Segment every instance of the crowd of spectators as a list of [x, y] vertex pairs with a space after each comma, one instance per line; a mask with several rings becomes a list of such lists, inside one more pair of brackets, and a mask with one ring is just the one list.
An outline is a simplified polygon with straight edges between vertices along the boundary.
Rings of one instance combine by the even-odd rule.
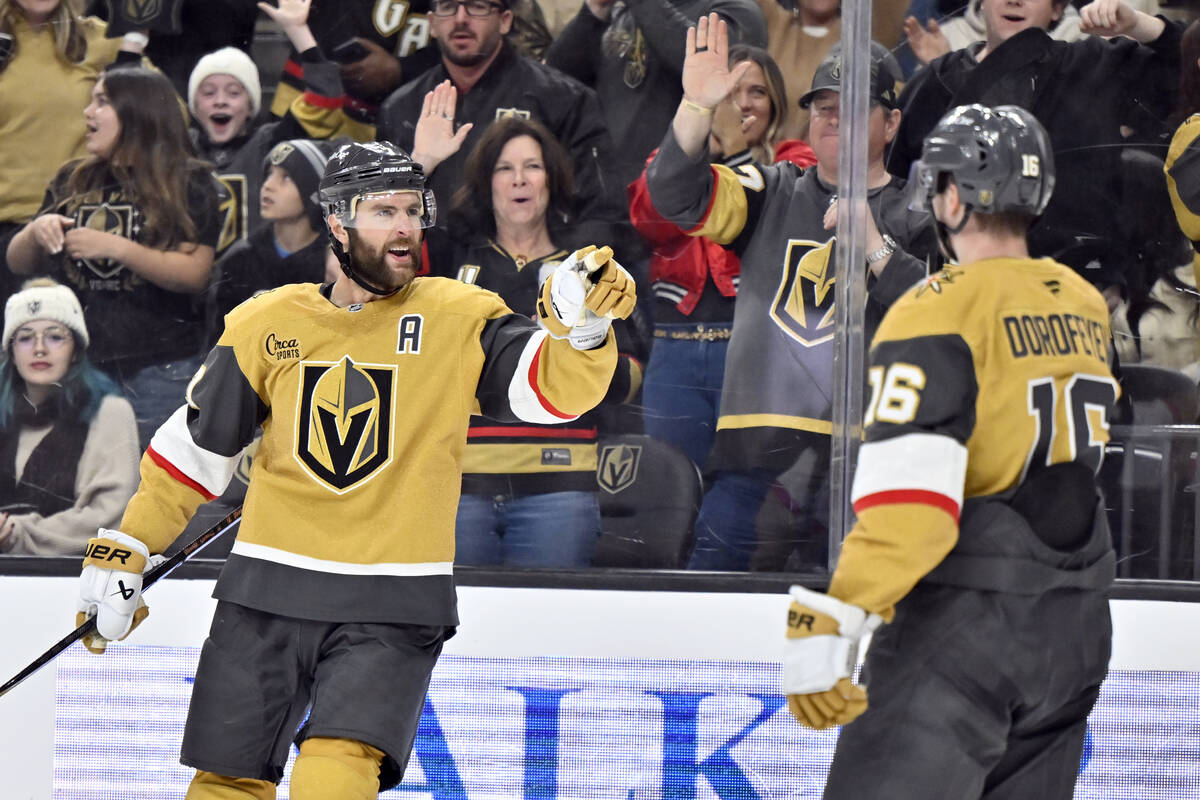
[[[291, 282], [321, 282], [338, 273], [315, 190], [327, 159], [343, 141], [391, 140], [422, 163], [440, 211], [425, 244], [427, 272], [492, 288], [517, 312], [532, 314], [542, 276], [579, 246], [609, 246], [640, 282], [639, 308], [617, 328], [622, 358], [605, 404], [573, 424], [541, 427], [472, 419], [457, 534], [460, 564], [578, 567], [588, 565], [603, 527], [596, 466], [605, 434], [644, 433], [682, 452], [705, 476], [689, 567], [712, 570], [825, 568], [830, 421], [841, 20], [838, 0], [350, 0], [346, 2], [167, 0], [147, 17], [130, 18], [132, 5], [79, 0], [0, 0], [0, 299], [7, 298], [0, 389], [0, 553], [75, 554], [134, 487], [138, 452], [176, 406], [231, 309], [254, 294]], [[1050, 206], [1031, 232], [1031, 251], [1076, 268], [1107, 296], [1120, 360], [1163, 366], [1200, 381], [1197, 286], [1200, 244], [1200, 31], [1188, 6], [1160, 8], [1150, 0], [874, 0], [868, 170], [868, 331], [900, 293], [942, 263], [932, 222], [905, 208], [904, 181], [925, 134], [946, 110], [962, 103], [1021, 104], [1047, 126], [1054, 146], [1058, 180]], [[287, 44], [281, 72], [258, 56], [270, 35]], [[100, 446], [119, 464], [97, 472]]]

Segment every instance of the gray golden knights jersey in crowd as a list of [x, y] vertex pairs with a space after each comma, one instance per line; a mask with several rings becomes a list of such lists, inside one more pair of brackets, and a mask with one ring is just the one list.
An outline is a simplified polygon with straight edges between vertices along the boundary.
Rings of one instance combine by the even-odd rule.
[[242, 452], [261, 424], [262, 438], [253, 461], [241, 528], [214, 592], [217, 598], [279, 615], [326, 621], [361, 621], [456, 625], [457, 617], [452, 571], [455, 520], [469, 416], [480, 412], [501, 419], [553, 424], [574, 418], [596, 404], [609, 386], [617, 355], [611, 332], [604, 346], [583, 353], [549, 337], [528, 318], [513, 314], [496, 294], [447, 278], [418, 277], [394, 296], [343, 308], [333, 305], [317, 284], [291, 284], [248, 300], [228, 314], [224, 333], [189, 387], [186, 404], [157, 431], [141, 463], [142, 482], [121, 523], [121, 529], [161, 553], [200, 504], [222, 493]]
[[[975, 557], [1006, 560], [1022, 564], [1020, 581], [1029, 589], [1042, 566], [1079, 571], [1112, 556], [1106, 525], [1088, 541], [1057, 549], [1023, 538], [1015, 526], [982, 537], [965, 516], [972, 503], [1024, 486], [1027, 476], [1046, 466], [1075, 461], [1096, 472], [1108, 438], [1108, 417], [1120, 391], [1110, 369], [1108, 311], [1102, 296], [1076, 272], [1048, 259], [997, 258], [950, 267], [920, 283], [890, 309], [873, 342], [868, 375], [871, 391], [866, 418], [866, 440], [861, 449], [852, 495], [858, 522], [846, 539], [829, 594], [889, 618], [892, 607], [953, 550]], [[1059, 519], [1057, 527], [1088, 526], [1094, 512], [1085, 509], [1086, 519]], [[1005, 513], [994, 506], [988, 513], [994, 518]]]
[[[835, 196], [835, 188], [819, 180], [815, 167], [805, 171], [788, 161], [768, 166], [744, 165], [737, 169], [687, 158], [670, 132], [647, 170], [647, 182], [655, 209], [689, 234], [725, 244], [741, 258], [741, 274], [721, 399], [716, 446], [708, 467], [726, 469], [768, 468], [783, 471], [806, 445], [818, 443], [826, 447], [831, 424], [835, 281], [834, 266], [835, 231], [824, 228], [824, 216]], [[907, 211], [902, 180], [896, 179], [870, 192], [868, 203], [879, 230], [892, 236], [900, 247], [878, 279], [868, 278], [868, 334], [892, 302], [927, 273], [925, 259], [936, 251], [936, 241], [926, 215]]]

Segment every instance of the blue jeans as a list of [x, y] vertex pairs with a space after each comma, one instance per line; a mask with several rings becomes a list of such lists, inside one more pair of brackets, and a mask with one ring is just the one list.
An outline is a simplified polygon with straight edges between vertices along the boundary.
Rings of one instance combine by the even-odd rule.
[[773, 481], [769, 472], [718, 472], [711, 486], [705, 494], [695, 524], [696, 541], [687, 569], [745, 571], [758, 544], [757, 517]]
[[456, 528], [456, 564], [482, 566], [498, 565], [528, 567], [582, 567], [590, 564], [601, 529], [598, 499], [594, 492], [569, 491], [515, 496], [464, 494], [460, 497]]
[[135, 413], [141, 448], [145, 449], [157, 428], [185, 402], [186, 388], [205, 359], [200, 354], [192, 357], [145, 367], [126, 380], [123, 387]]
[[[655, 337], [643, 381], [642, 396], [645, 434], [680, 448], [698, 465], [703, 468], [715, 436], [728, 340], [706, 341], [678, 340]], [[694, 329], [695, 325], [658, 325], [659, 330]]]

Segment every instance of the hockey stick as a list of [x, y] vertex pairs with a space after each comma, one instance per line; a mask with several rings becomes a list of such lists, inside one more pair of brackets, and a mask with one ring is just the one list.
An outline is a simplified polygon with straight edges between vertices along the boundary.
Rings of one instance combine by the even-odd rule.
[[[242, 508], [238, 507], [217, 523], [199, 535], [175, 554], [144, 574], [142, 588], [143, 592], [159, 580], [173, 571], [200, 550], [234, 526], [241, 518]], [[51, 647], [0, 688], [1, 697], [51, 661], [71, 645], [95, 630], [96, 623], [94, 615]]]

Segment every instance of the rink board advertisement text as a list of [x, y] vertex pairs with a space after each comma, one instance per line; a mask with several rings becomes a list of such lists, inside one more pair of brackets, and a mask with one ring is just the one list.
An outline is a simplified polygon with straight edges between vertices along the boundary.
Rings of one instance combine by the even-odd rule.
[[[837, 733], [808, 731], [793, 721], [778, 690], [778, 665], [760, 662], [677, 659], [489, 657], [447, 655], [436, 669], [412, 760], [402, 786], [381, 795], [390, 800], [549, 800], [556, 798], [631, 800], [738, 800], [819, 798]], [[53, 799], [181, 798], [192, 772], [176, 762], [199, 648], [124, 645], [97, 659], [77, 647], [59, 660], [56, 678]], [[1200, 705], [1200, 672], [1117, 670], [1110, 675], [1091, 719], [1076, 798], [1188, 798], [1200, 795], [1200, 733], [1193, 714]], [[286, 779], [278, 797], [287, 798]]]

